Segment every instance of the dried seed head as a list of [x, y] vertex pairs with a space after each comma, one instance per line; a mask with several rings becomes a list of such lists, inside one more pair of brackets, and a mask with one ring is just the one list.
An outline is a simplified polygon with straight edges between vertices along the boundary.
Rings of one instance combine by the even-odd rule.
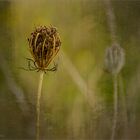
[[105, 60], [105, 70], [113, 74], [115, 74], [119, 73], [123, 66], [124, 66], [125, 60], [125, 53], [123, 49], [124, 48], [121, 48], [119, 44], [116, 43], [114, 44], [110, 47], [106, 49]]
[[59, 35], [56, 28], [52, 26], [47, 27], [45, 26], [40, 26], [36, 28], [35, 31], [32, 32], [30, 38], [28, 38], [29, 46], [30, 51], [37, 66], [39, 70], [45, 70], [48, 66], [52, 60], [56, 55], [58, 52], [60, 48], [61, 43]]

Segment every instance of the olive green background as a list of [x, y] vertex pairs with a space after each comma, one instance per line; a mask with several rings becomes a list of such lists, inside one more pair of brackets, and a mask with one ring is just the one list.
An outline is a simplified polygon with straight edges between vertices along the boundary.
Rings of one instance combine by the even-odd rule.
[[[104, 71], [104, 56], [106, 48], [112, 44], [106, 13], [106, 8], [103, 0], [15, 0], [0, 0], [0, 139], [5, 140], [31, 140], [35, 139], [36, 112], [36, 102], [39, 74], [39, 72], [26, 71], [19, 68], [21, 67], [28, 68], [26, 58], [32, 58], [28, 48], [28, 44], [27, 39], [36, 26], [43, 25], [49, 26], [51, 24], [57, 28], [61, 37], [62, 45], [59, 54], [54, 60], [58, 65], [58, 72], [48, 72], [44, 77], [41, 101], [41, 123], [40, 134], [41, 140], [106, 140], [110, 139], [113, 119], [113, 79], [112, 75]], [[126, 54], [126, 62], [123, 69], [118, 76], [119, 107], [117, 128], [116, 133], [116, 140], [136, 140], [140, 139], [140, 85], [140, 0], [112, 0], [112, 5], [116, 19], [116, 26], [117, 40], [124, 49]]]

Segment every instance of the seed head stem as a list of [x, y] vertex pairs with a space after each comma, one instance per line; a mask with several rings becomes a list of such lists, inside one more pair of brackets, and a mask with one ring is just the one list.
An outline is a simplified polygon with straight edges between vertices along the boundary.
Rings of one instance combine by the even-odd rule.
[[113, 8], [111, 2], [111, 0], [104, 0], [104, 3], [106, 7], [106, 13], [107, 15], [109, 28], [111, 36], [112, 42], [116, 42], [117, 41], [116, 32], [116, 27], [117, 29], [116, 24], [116, 20]]
[[36, 110], [37, 115], [36, 113], [37, 116], [36, 117], [36, 140], [39, 140], [40, 132], [40, 103], [41, 93], [43, 80], [44, 72], [42, 71], [41, 70], [39, 78], [39, 82], [37, 96]]
[[114, 113], [113, 124], [112, 129], [111, 140], [114, 140], [115, 136], [116, 129], [117, 125], [118, 115], [118, 85], [117, 74], [114, 74], [113, 76], [114, 80], [113, 78], [114, 90]]

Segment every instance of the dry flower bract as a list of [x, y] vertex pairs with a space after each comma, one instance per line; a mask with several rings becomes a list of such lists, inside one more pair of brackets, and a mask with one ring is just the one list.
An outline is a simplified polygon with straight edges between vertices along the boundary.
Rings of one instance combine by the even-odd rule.
[[29, 45], [29, 49], [32, 55], [34, 60], [30, 59], [33, 63], [34, 61], [34, 67], [32, 66], [30, 66], [30, 61], [29, 64], [29, 69], [32, 70], [45, 71], [50, 70], [54, 71], [55, 69], [55, 67], [51, 69], [47, 69], [48, 66], [52, 60], [57, 54], [60, 49], [61, 41], [60, 42], [60, 37], [58, 33], [56, 28], [52, 26], [47, 27], [45, 26], [40, 26], [36, 28], [35, 31], [32, 32], [30, 38], [28, 38]]
[[119, 44], [115, 43], [113, 44], [112, 45], [112, 46], [106, 49], [105, 62], [105, 69], [109, 72], [113, 74], [115, 74], [119, 73], [122, 68], [123, 68], [125, 61], [125, 53], [123, 48], [122, 47], [121, 48]]

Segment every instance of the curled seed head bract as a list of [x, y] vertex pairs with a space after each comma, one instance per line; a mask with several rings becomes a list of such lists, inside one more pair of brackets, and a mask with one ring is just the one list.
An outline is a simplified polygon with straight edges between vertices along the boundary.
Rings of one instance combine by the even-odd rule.
[[47, 26], [49, 27], [43, 26], [38, 26], [40, 27], [35, 27], [37, 28], [33, 31], [28, 39], [29, 45], [29, 49], [31, 54], [33, 58], [35, 69], [43, 71], [47, 70], [48, 65], [50, 64], [53, 59], [57, 54], [60, 49], [61, 43], [59, 34], [56, 27], [51, 26]]
[[121, 47], [120, 46], [118, 43], [114, 43], [113, 45], [112, 43], [112, 46], [106, 49], [105, 58], [105, 65], [104, 63], [105, 67], [105, 70], [109, 72], [110, 73], [114, 74], [118, 74], [121, 70], [123, 67], [125, 63], [125, 53], [123, 48]]

